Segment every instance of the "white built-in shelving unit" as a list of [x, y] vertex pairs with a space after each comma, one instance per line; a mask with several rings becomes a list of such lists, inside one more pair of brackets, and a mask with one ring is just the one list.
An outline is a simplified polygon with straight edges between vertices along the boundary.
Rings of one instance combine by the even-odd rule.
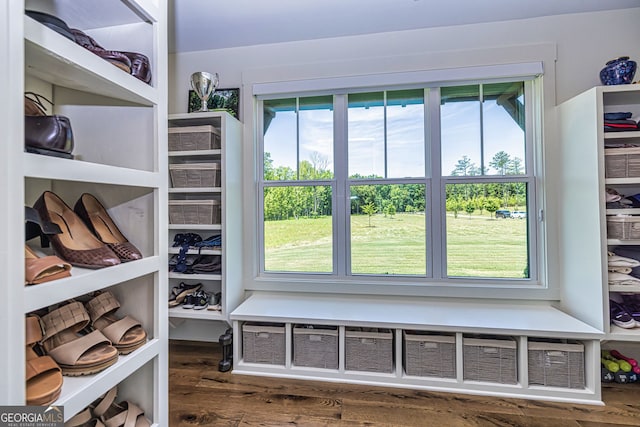
[[604, 132], [604, 112], [631, 112], [636, 120], [640, 115], [640, 84], [594, 87], [564, 102], [558, 107], [562, 166], [559, 196], [566, 207], [560, 214], [560, 241], [563, 247], [562, 265], [564, 269], [563, 294], [566, 309], [604, 332], [602, 348], [614, 348], [631, 357], [637, 357], [640, 351], [640, 328], [626, 329], [610, 323], [609, 298], [617, 293], [640, 293], [640, 287], [635, 285], [608, 285], [608, 250], [623, 245], [640, 245], [640, 240], [625, 240], [609, 238], [607, 231], [607, 217], [614, 215], [640, 215], [640, 209], [606, 209], [605, 188], [612, 188], [627, 196], [640, 193], [640, 178], [606, 178], [605, 146], [615, 144], [640, 144], [640, 131]]
[[188, 187], [174, 188], [170, 185], [169, 200], [188, 200], [211, 199], [219, 201], [221, 207], [220, 224], [169, 224], [168, 257], [178, 253], [180, 248], [171, 246], [175, 235], [179, 233], [195, 233], [205, 239], [211, 236], [220, 235], [222, 243], [221, 248], [190, 249], [186, 255], [219, 255], [221, 259], [221, 272], [212, 274], [189, 274], [169, 272], [169, 289], [183, 282], [192, 284], [201, 283], [203, 290], [212, 295], [221, 291], [221, 311], [185, 309], [181, 305], [169, 309], [170, 338], [196, 340], [217, 341], [220, 333], [228, 327], [229, 314], [240, 302], [244, 296], [241, 279], [242, 259], [242, 233], [241, 162], [242, 148], [241, 144], [242, 124], [227, 112], [221, 111], [211, 111], [169, 115], [169, 127], [213, 126], [220, 135], [220, 149], [185, 151], [169, 151], [169, 164], [182, 164], [215, 162], [220, 164], [220, 187]]
[[[118, 400], [131, 400], [139, 405], [154, 425], [168, 425], [168, 328], [166, 304], [167, 222], [167, 5], [165, 0], [5, 1], [0, 9], [0, 20], [3, 24], [0, 38], [4, 59], [0, 72], [3, 100], [1, 110], [3, 134], [0, 146], [3, 175], [0, 193], [4, 201], [0, 212], [2, 272], [0, 346], [0, 366], [5, 371], [0, 389], [0, 405], [21, 405], [25, 404], [25, 339], [24, 318], [26, 314], [99, 290], [111, 290], [122, 305], [117, 315], [129, 314], [140, 321], [148, 336], [148, 343], [126, 356], [120, 356], [116, 364], [97, 374], [78, 377], [65, 377], [61, 396], [53, 405], [64, 405], [67, 420], [114, 386], [118, 385]], [[51, 190], [72, 207], [82, 193], [87, 192], [97, 197], [124, 234], [144, 254], [142, 260], [96, 270], [73, 267], [71, 277], [29, 287], [24, 287], [24, 206], [31, 206], [45, 190]], [[74, 160], [24, 153], [23, 95], [25, 91], [37, 92], [52, 100], [55, 105], [48, 113], [69, 116], [75, 139]], [[146, 84], [26, 15], [25, 9], [37, 10], [54, 15], [90, 35], [106, 49], [139, 52], [150, 58], [153, 76], [151, 84]], [[27, 243], [41, 254], [47, 254], [50, 249], [41, 249], [35, 239]]]

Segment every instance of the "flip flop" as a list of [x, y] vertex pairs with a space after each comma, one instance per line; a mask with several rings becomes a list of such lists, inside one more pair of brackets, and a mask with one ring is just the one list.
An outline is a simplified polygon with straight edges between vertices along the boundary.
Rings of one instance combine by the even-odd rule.
[[26, 404], [36, 406], [46, 406], [57, 400], [60, 395], [63, 383], [63, 378], [61, 369], [50, 356], [40, 356], [34, 351], [34, 347], [42, 338], [42, 331], [38, 317], [28, 316], [26, 319]]

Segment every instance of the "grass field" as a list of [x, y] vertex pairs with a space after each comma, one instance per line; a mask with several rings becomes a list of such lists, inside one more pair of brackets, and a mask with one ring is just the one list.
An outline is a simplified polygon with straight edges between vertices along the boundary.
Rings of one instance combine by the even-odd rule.
[[[527, 264], [526, 231], [527, 220], [511, 219], [495, 219], [485, 215], [470, 215], [462, 214], [456, 218], [447, 215], [447, 263], [449, 276], [478, 277], [522, 278]], [[365, 215], [351, 216], [352, 269], [353, 273], [372, 274], [394, 274], [425, 275], [426, 258], [424, 214], [398, 214], [393, 217], [374, 215], [369, 226], [369, 218]], [[332, 272], [331, 217], [320, 218], [265, 222], [265, 237], [266, 247], [265, 262], [267, 271]]]

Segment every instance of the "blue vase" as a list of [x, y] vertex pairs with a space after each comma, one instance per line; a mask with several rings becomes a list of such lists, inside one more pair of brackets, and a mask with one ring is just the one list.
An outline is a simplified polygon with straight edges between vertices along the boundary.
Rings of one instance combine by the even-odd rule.
[[635, 61], [630, 60], [628, 56], [624, 56], [607, 62], [605, 67], [600, 72], [600, 80], [605, 85], [613, 85], [628, 84], [632, 83], [636, 70], [637, 65]]

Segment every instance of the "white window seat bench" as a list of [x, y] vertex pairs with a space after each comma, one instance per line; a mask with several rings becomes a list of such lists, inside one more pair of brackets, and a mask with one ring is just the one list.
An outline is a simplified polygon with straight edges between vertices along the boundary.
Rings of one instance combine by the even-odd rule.
[[[600, 339], [604, 336], [603, 332], [547, 304], [510, 301], [490, 302], [419, 298], [351, 295], [333, 295], [275, 292], [255, 292], [229, 314], [234, 328], [234, 373], [243, 374], [318, 380], [488, 395], [581, 403], [601, 404], [600, 381]], [[529, 384], [528, 344], [537, 339], [568, 340], [582, 344], [584, 349], [584, 388], [574, 388]], [[466, 338], [484, 338], [499, 337], [512, 339], [516, 344], [517, 381], [510, 383], [465, 380], [463, 353]], [[421, 331], [425, 333], [445, 334], [455, 341], [455, 378], [408, 375], [405, 370], [403, 338], [406, 331]], [[390, 329], [393, 334], [393, 370], [388, 373], [347, 370], [345, 362], [345, 332], [354, 327]], [[336, 328], [338, 344], [338, 361], [336, 369], [302, 366], [294, 364], [294, 325], [325, 325]], [[243, 328], [245, 324], [274, 324], [284, 328], [284, 362], [276, 364], [247, 362], [243, 356]]]

